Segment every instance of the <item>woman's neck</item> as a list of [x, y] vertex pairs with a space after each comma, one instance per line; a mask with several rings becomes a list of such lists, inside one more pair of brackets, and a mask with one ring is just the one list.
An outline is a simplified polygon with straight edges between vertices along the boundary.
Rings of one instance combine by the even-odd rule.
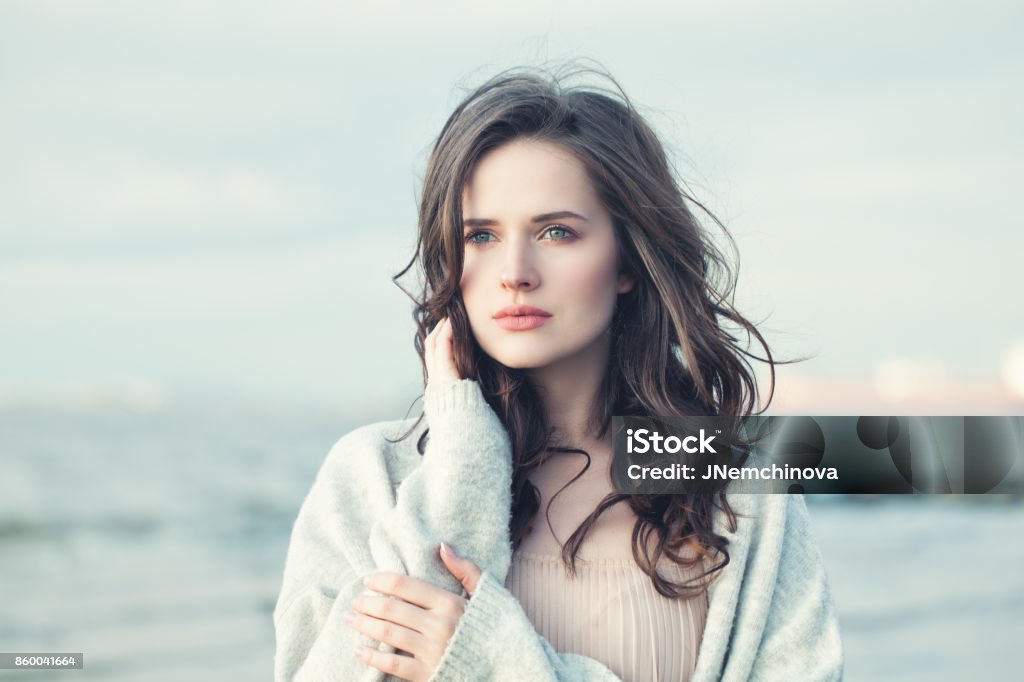
[[530, 376], [543, 402], [548, 425], [554, 429], [556, 441], [578, 448], [601, 443], [608, 439], [608, 434], [601, 436], [596, 432], [600, 427], [603, 415], [596, 414], [596, 410], [603, 402], [601, 394], [603, 380], [607, 371], [609, 348], [607, 344], [601, 343], [590, 352], [580, 354], [560, 363], [532, 371]]

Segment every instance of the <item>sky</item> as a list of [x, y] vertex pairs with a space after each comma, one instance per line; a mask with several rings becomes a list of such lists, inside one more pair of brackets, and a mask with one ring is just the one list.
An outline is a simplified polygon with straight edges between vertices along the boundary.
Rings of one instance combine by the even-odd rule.
[[372, 405], [400, 417], [422, 386], [409, 301], [390, 281], [413, 253], [419, 185], [431, 143], [465, 91], [505, 67], [582, 57], [596, 60], [612, 73], [661, 134], [690, 189], [723, 221], [737, 242], [740, 266], [736, 301], [783, 357], [809, 355], [794, 371], [809, 380], [865, 380], [887, 367], [933, 368], [965, 380], [1000, 381], [1011, 350], [1024, 348], [1024, 309], [1019, 300], [1024, 232], [1012, 199], [1024, 182], [1022, 5], [1013, 2], [935, 3], [896, 0], [875, 8], [852, 2], [629, 3], [521, 2], [480, 10], [478, 3], [198, 2], [7, 2], [0, 10], [0, 406], [115, 403], [154, 409], [181, 401], [266, 402], [352, 411]]

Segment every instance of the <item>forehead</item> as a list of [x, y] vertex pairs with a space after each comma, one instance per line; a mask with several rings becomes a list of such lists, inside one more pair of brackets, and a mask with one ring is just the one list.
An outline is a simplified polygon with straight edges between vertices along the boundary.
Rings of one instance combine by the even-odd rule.
[[589, 217], [601, 210], [601, 205], [589, 176], [583, 164], [573, 153], [561, 146], [550, 142], [520, 139], [510, 142], [490, 151], [479, 160], [464, 188], [462, 197], [464, 217], [497, 219], [502, 216], [511, 217], [557, 210], [572, 210]]

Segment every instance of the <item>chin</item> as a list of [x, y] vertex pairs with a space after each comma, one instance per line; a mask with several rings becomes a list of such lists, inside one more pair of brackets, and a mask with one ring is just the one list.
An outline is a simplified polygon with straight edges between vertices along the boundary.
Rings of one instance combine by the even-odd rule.
[[543, 363], [534, 359], [510, 358], [494, 358], [497, 362], [507, 368], [520, 370], [535, 369], [543, 365]]
[[534, 354], [486, 353], [490, 358], [499, 364], [507, 368], [521, 370], [536, 369], [544, 366], [550, 362], [550, 358], [538, 356]]

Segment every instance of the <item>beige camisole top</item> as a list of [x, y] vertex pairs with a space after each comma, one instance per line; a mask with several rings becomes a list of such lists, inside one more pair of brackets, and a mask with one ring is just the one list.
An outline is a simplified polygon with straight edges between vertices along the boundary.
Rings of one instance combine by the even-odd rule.
[[[560, 556], [561, 545], [611, 488], [607, 472], [595, 467], [556, 497], [550, 512], [554, 535], [543, 515], [549, 497], [580, 470], [583, 459], [578, 456], [562, 455], [546, 464], [540, 477], [530, 477], [541, 492], [541, 508], [533, 522], [533, 529], [513, 556], [505, 587], [517, 598], [538, 633], [559, 652], [581, 654], [603, 663], [626, 682], [688, 681], [693, 673], [708, 608], [706, 593], [690, 599], [668, 599], [659, 594], [632, 557], [631, 535], [636, 516], [624, 501], [606, 510], [587, 534], [578, 556], [576, 578], [570, 577]], [[702, 575], [702, 564], [685, 568], [665, 559], [658, 566], [659, 573], [677, 583]]]

